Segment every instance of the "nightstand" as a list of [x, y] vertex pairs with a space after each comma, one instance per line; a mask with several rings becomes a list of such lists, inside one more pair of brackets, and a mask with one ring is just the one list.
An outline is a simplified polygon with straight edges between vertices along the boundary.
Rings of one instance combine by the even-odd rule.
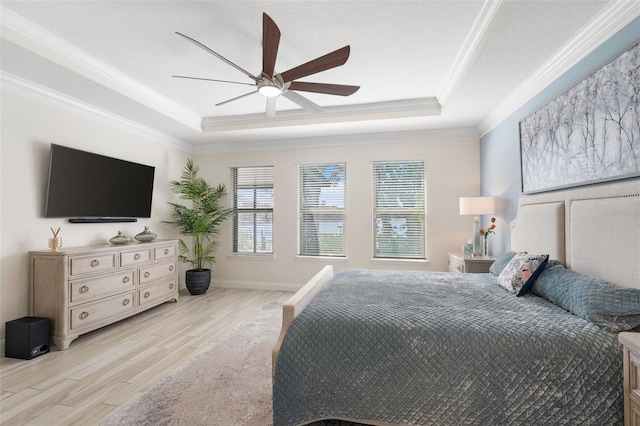
[[448, 252], [449, 259], [448, 257], [449, 272], [464, 273], [488, 273], [490, 267], [497, 258], [490, 256], [484, 256], [465, 254], [458, 252]]
[[625, 426], [636, 426], [640, 425], [640, 385], [639, 381], [640, 365], [640, 333], [632, 332], [622, 332], [617, 335], [619, 340], [623, 345], [624, 392], [624, 410]]

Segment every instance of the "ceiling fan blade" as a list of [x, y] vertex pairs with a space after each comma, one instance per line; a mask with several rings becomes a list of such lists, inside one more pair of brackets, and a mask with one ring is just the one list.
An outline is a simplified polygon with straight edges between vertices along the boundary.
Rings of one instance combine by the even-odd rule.
[[175, 33], [179, 35], [202, 49], [215, 56], [221, 60], [245, 74], [252, 79], [257, 82], [259, 80], [258, 77], [254, 76], [245, 70], [241, 67], [230, 61], [201, 43], [196, 40], [178, 32]]
[[350, 51], [350, 47], [348, 44], [347, 46], [310, 61], [306, 63], [291, 69], [281, 74], [281, 75], [285, 83], [291, 81], [313, 74], [343, 65], [349, 57]]
[[222, 80], [206, 78], [195, 77], [185, 76], [175, 75], [171, 77], [178, 78], [190, 79], [199, 80], [203, 80], [208, 81], [219, 82], [237, 84], [252, 86], [256, 85], [251, 83], [238, 82], [234, 81]]
[[231, 102], [247, 96], [251, 95], [255, 93], [258, 93], [257, 89], [256, 91], [251, 92], [235, 97], [219, 103], [214, 106], [220, 106]]
[[345, 96], [349, 96], [359, 90], [360, 86], [356, 86], [333, 84], [317, 83], [293, 81], [289, 87], [290, 90], [294, 90], [327, 94]]
[[265, 116], [268, 118], [274, 118], [276, 114], [276, 109], [275, 111], [276, 103], [276, 97], [268, 97], [267, 99]]
[[306, 110], [312, 113], [320, 113], [324, 112], [323, 108], [308, 99], [297, 93], [293, 91], [286, 91], [281, 95], [283, 96], [300, 106]]
[[279, 29], [273, 20], [265, 13], [263, 13], [263, 65], [262, 72], [270, 78], [273, 77], [275, 65], [279, 44], [281, 34]]

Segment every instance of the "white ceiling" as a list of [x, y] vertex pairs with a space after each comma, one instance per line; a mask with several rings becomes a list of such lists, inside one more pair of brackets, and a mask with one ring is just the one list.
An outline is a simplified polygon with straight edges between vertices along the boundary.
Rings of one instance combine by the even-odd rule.
[[[358, 134], [441, 132], [449, 130], [480, 136], [640, 13], [640, 1], [553, 0], [453, 1], [448, 0], [404, 1], [2, 1], [1, 17], [2, 29], [2, 83], [5, 88], [42, 93], [157, 131], [188, 144], [194, 152], [252, 148], [256, 142], [295, 141], [303, 137], [319, 141], [355, 138]], [[266, 99], [257, 93], [220, 107], [215, 104], [253, 90], [249, 86], [172, 78], [176, 74], [252, 83], [245, 75], [175, 34], [176, 30], [194, 38], [255, 75], [261, 72], [262, 12], [273, 18], [282, 33], [275, 70], [281, 72], [349, 44], [352, 52], [345, 65], [301, 80], [362, 86], [357, 93], [347, 97], [298, 92], [326, 109], [322, 114], [310, 114], [284, 98], [278, 98], [275, 119], [264, 118]]]

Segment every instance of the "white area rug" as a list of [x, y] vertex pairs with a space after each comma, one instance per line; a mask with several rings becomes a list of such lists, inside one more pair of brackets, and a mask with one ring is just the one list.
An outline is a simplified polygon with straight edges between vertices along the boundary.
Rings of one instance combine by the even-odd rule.
[[264, 426], [272, 424], [272, 404], [271, 351], [276, 342], [281, 325], [282, 311], [281, 302], [267, 302], [214, 342], [202, 352], [158, 383], [144, 394], [103, 422], [102, 426], [123, 425], [249, 425]]

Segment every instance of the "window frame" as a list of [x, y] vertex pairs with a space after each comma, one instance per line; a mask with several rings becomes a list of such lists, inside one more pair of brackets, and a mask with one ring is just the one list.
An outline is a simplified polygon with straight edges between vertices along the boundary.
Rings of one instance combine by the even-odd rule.
[[[422, 159], [406, 159], [404, 160], [372, 160], [372, 253], [373, 261], [427, 261], [427, 161]], [[421, 193], [417, 200], [415, 206], [407, 207], [401, 207], [379, 206], [379, 193], [378, 189], [380, 177], [380, 165], [394, 165], [411, 164], [409, 163], [419, 164], [420, 180], [416, 182]], [[380, 252], [378, 247], [380, 242], [378, 219], [380, 215], [396, 215], [400, 217], [414, 217], [419, 224], [419, 230], [416, 241], [419, 241], [419, 250], [413, 252], [409, 251], [391, 256], [389, 252]], [[399, 183], [395, 181], [394, 185], [401, 187]]]
[[[317, 162], [299, 163], [297, 169], [298, 188], [297, 213], [297, 256], [309, 258], [317, 258], [346, 259], [347, 238], [346, 234], [347, 222], [347, 161], [319, 161]], [[341, 167], [343, 177], [339, 182], [343, 182], [343, 188], [341, 193], [343, 207], [322, 207], [318, 205], [302, 206], [305, 198], [304, 190], [305, 186], [303, 173], [305, 168], [316, 167], [321, 167], [326, 168], [331, 166], [336, 167]], [[316, 235], [319, 252], [315, 253], [310, 252], [307, 248], [303, 249], [305, 239], [303, 233], [303, 218], [304, 214], [321, 217], [322, 216], [339, 215], [342, 223], [339, 233], [330, 235], [340, 235], [341, 245], [339, 253], [323, 252], [320, 248], [320, 231]]]
[[[275, 249], [275, 237], [274, 226], [275, 210], [274, 165], [230, 166], [232, 192], [231, 197], [232, 216], [231, 237], [231, 254], [239, 256], [273, 256]], [[239, 226], [238, 213], [253, 214], [252, 245], [253, 251], [238, 251], [239, 245]], [[256, 216], [261, 213], [266, 213], [271, 215], [271, 251], [258, 251], [258, 243], [259, 239], [257, 233], [258, 224]], [[265, 176], [270, 177], [270, 183], [256, 184], [238, 184], [238, 169], [270, 169], [270, 173], [265, 173]], [[246, 189], [253, 190], [253, 208], [238, 208], [238, 189]], [[271, 207], [257, 207], [259, 201], [258, 190], [264, 190], [271, 189]]]

